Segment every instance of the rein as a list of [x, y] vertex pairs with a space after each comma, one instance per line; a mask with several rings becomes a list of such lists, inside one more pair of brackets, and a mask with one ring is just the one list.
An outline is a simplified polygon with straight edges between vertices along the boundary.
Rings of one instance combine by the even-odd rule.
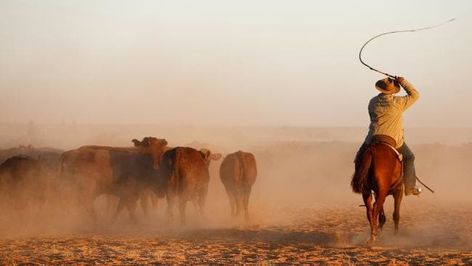
[[439, 24], [421, 28], [404, 30], [401, 30], [386, 32], [376, 35], [363, 44], [359, 52], [359, 58], [360, 62], [371, 70], [375, 71], [382, 74], [395, 79], [397, 77], [395, 76], [387, 73], [374, 68], [369, 65], [362, 60], [362, 54], [363, 50], [366, 46], [368, 43], [377, 38], [386, 35], [396, 33], [411, 32], [415, 32], [425, 30], [432, 29], [451, 22], [455, 20], [455, 18], [453, 18]]
[[382, 144], [387, 146], [396, 153], [397, 157], [401, 163], [403, 160], [403, 156], [396, 148], [389, 144], [385, 142], [379, 142], [379, 144]]
[[416, 180], [420, 183], [432, 193], [435, 193], [433, 192], [435, 191], [430, 188], [417, 177], [416, 176]]

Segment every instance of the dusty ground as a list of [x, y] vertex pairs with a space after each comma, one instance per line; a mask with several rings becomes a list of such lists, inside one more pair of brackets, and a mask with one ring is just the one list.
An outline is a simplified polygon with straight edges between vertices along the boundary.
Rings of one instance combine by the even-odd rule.
[[[368, 235], [367, 223], [364, 218], [364, 210], [355, 206], [331, 205], [321, 205], [295, 208], [283, 207], [271, 210], [277, 212], [272, 221], [266, 221], [266, 225], [204, 227], [200, 226], [183, 228], [178, 227], [154, 229], [148, 225], [135, 227], [130, 225], [117, 229], [108, 229], [103, 228], [68, 234], [6, 238], [0, 239], [0, 264], [9, 264], [168, 264], [283, 264], [369, 265], [373, 264], [390, 265], [442, 265], [446, 264], [465, 265], [472, 265], [472, 230], [468, 223], [472, 218], [472, 206], [456, 204], [452, 208], [447, 205], [430, 204], [426, 202], [405, 203], [401, 224], [401, 233], [395, 237], [392, 232], [392, 220], [388, 219], [386, 226], [377, 243], [373, 247], [363, 244]], [[281, 219], [282, 216], [290, 219]]]
[[[388, 198], [386, 204], [387, 223], [383, 232], [374, 246], [365, 245], [369, 232], [364, 209], [357, 206], [362, 203], [361, 197], [353, 193], [349, 186], [353, 166], [352, 161], [359, 144], [346, 142], [293, 141], [263, 142], [241, 147], [242, 140], [235, 137], [235, 143], [210, 148], [224, 154], [240, 149], [254, 152], [258, 162], [258, 178], [252, 192], [250, 206], [251, 224], [242, 226], [231, 222], [228, 216], [229, 212], [228, 200], [218, 175], [219, 161], [210, 166], [211, 175], [207, 203], [206, 220], [200, 221], [189, 206], [189, 225], [184, 228], [165, 224], [164, 203], [160, 202], [155, 213], [148, 220], [141, 216], [139, 225], [130, 225], [126, 214], [122, 214], [116, 224], [110, 225], [106, 224], [107, 211], [99, 211], [102, 221], [97, 227], [83, 221], [85, 217], [62, 206], [64, 199], [53, 195], [40, 216], [31, 218], [25, 223], [15, 223], [3, 208], [0, 214], [0, 264], [144, 264], [270, 264], [385, 265], [472, 265], [472, 199], [470, 195], [472, 166], [470, 162], [472, 147], [470, 143], [457, 146], [434, 144], [411, 145], [416, 155], [417, 172], [425, 182], [436, 190], [435, 195], [425, 191], [420, 198], [406, 197], [402, 204], [400, 234], [393, 236], [392, 211], [392, 199]], [[97, 203], [104, 205], [105, 198], [100, 198]], [[289, 138], [282, 134], [281, 139]]]

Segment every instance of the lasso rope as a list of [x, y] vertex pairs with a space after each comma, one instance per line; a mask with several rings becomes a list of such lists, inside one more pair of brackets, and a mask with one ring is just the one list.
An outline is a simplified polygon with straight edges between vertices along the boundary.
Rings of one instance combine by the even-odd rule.
[[395, 76], [382, 71], [376, 69], [372, 67], [365, 63], [362, 59], [362, 52], [366, 45], [373, 40], [381, 36], [382, 36], [395, 33], [410, 32], [415, 32], [435, 28], [455, 20], [455, 18], [453, 18], [449, 20], [436, 25], [421, 28], [405, 30], [400, 30], [387, 32], [376, 35], [368, 40], [367, 42], [363, 44], [359, 52], [359, 59], [361, 63], [369, 68], [369, 69], [377, 72], [392, 78], [395, 78]]

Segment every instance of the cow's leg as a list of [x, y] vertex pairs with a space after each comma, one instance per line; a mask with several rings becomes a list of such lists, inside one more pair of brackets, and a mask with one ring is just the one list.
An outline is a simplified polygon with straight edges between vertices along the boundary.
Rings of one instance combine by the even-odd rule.
[[116, 210], [118, 207], [119, 201], [121, 200], [114, 195], [105, 195], [106, 204], [106, 208], [107, 214], [108, 216], [113, 218], [116, 212]]
[[241, 217], [241, 214], [244, 209], [244, 189], [238, 188], [236, 191], [236, 215], [239, 217]]
[[98, 220], [96, 212], [93, 205], [93, 200], [88, 200], [85, 204], [85, 208], [87, 212], [91, 218], [94, 223], [96, 223]]
[[147, 191], [143, 191], [145, 192], [142, 192], [139, 198], [141, 208], [142, 208], [144, 216], [148, 216], [149, 198], [149, 193], [148, 195]]
[[26, 220], [25, 217], [25, 210], [26, 204], [27, 202], [25, 193], [20, 190], [15, 188], [13, 193], [11, 193], [9, 197], [11, 202], [11, 208], [12, 206], [14, 211], [18, 222], [22, 223]]
[[185, 215], [185, 211], [187, 200], [185, 197], [181, 196], [179, 198], [179, 207], [180, 219], [181, 225], [185, 225], [186, 224]]
[[81, 193], [79, 197], [79, 203], [82, 205], [86, 212], [95, 224], [98, 220], [97, 215], [94, 208], [94, 201], [98, 194], [96, 193]]
[[140, 197], [140, 201], [143, 212], [145, 215], [149, 215], [149, 211], [155, 210], [153, 209], [157, 208], [158, 200], [156, 195], [153, 191], [146, 189]]
[[228, 196], [231, 210], [231, 216], [234, 217], [236, 216], [236, 199], [234, 190], [236, 189], [225, 186], [226, 191]]
[[[48, 192], [50, 185], [50, 181], [40, 181], [39, 186], [40, 187], [39, 191], [33, 192], [35, 194], [36, 198], [35, 203], [35, 207], [36, 211], [34, 215], [35, 215], [36, 219], [33, 220], [37, 220], [37, 219], [42, 212], [48, 202], [48, 195], [50, 195], [49, 190]], [[48, 176], [44, 176], [40, 175], [40, 178], [43, 178], [43, 180], [46, 178], [51, 178]]]
[[394, 230], [395, 234], [397, 234], [398, 233], [400, 217], [400, 207], [404, 191], [403, 190], [403, 186], [399, 186], [401, 187], [395, 191], [393, 195], [394, 197], [394, 211], [393, 213], [394, 227], [395, 225]]
[[77, 195], [77, 199], [79, 200], [79, 204], [83, 206], [85, 210], [92, 219], [93, 222], [96, 223], [98, 222], [97, 214], [94, 208], [94, 202], [97, 197], [103, 194], [102, 190], [98, 188], [97, 182], [94, 180], [92, 176], [86, 177], [84, 176], [76, 185], [78, 186]]
[[230, 196], [231, 212], [233, 217], [237, 217], [238, 209], [237, 210], [238, 203], [237, 194], [234, 190], [229, 194]]
[[200, 197], [196, 196], [192, 199], [193, 206], [196, 212], [198, 212], [200, 214], [199, 198]]
[[131, 223], [136, 224], [137, 224], [137, 220], [136, 213], [137, 202], [138, 198], [136, 197], [129, 197], [126, 202], [126, 206], [130, 216], [130, 219]]
[[173, 211], [175, 204], [177, 198], [175, 194], [171, 192], [168, 192], [166, 198], [168, 206], [167, 207], [167, 211], [166, 209], [168, 221], [172, 221], [173, 219]]
[[249, 217], [248, 208], [249, 199], [251, 191], [251, 187], [249, 187], [245, 189], [243, 193], [243, 201], [244, 213], [246, 222], [249, 221]]
[[123, 197], [119, 197], [119, 199], [118, 204], [112, 219], [113, 221], [117, 221], [116, 220], [118, 216], [121, 212], [125, 206], [126, 205], [126, 201]]
[[205, 187], [201, 189], [198, 196], [198, 200], [199, 212], [201, 216], [204, 216], [205, 208], [206, 199], [208, 190], [208, 188], [206, 185]]
[[158, 196], [154, 193], [151, 192], [149, 195], [149, 196], [151, 203], [152, 208], [155, 209], [158, 207]]

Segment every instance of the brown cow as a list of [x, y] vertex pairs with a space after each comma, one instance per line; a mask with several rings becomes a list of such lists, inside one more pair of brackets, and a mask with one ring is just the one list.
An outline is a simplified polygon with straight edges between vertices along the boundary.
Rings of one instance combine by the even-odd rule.
[[168, 182], [167, 198], [168, 204], [167, 211], [170, 219], [173, 215], [173, 209], [178, 198], [180, 218], [181, 224], [185, 224], [185, 209], [187, 201], [192, 201], [202, 215], [203, 214], [207, 193], [209, 181], [209, 165], [212, 160], [219, 160], [222, 154], [212, 154], [209, 150], [203, 149], [199, 151], [189, 147], [176, 147], [165, 152], [162, 157], [161, 161], [162, 183]]
[[248, 205], [251, 189], [256, 180], [257, 174], [257, 170], [256, 161], [254, 155], [247, 152], [240, 151], [230, 154], [225, 157], [220, 167], [220, 179], [224, 185], [229, 198], [232, 216], [239, 216], [244, 209], [245, 220], [248, 220]]
[[46, 199], [47, 181], [43, 172], [43, 167], [38, 160], [30, 157], [20, 156], [13, 156], [4, 161], [0, 166], [0, 200], [4, 207], [5, 208], [20, 212], [30, 206], [36, 208], [43, 205]]
[[38, 160], [42, 166], [47, 168], [47, 169], [52, 171], [57, 169], [63, 151], [58, 149], [46, 147], [42, 148], [36, 148], [30, 145], [26, 146], [20, 146], [3, 150], [0, 150], [0, 163], [4, 162], [7, 159], [14, 156], [20, 156], [27, 157]]
[[167, 141], [164, 139], [160, 139], [153, 137], [144, 137], [142, 141], [134, 139], [132, 141], [135, 147], [117, 147], [105, 146], [93, 145], [83, 146], [79, 148], [82, 149], [105, 150], [111, 151], [136, 153], [143, 154], [147, 154], [153, 157], [154, 163], [154, 168], [157, 169], [159, 168], [160, 158], [164, 151], [168, 149], [167, 145]]
[[[171, 148], [166, 146], [162, 148], [158, 145], [154, 145], [154, 142], [159, 140], [154, 137], [145, 137], [140, 141], [136, 139], [132, 139], [132, 143], [134, 144], [134, 147], [120, 147], [102, 146], [96, 145], [82, 146], [81, 149], [109, 150], [110, 151], [121, 151], [136, 152], [137, 147], [140, 151], [149, 152], [147, 149], [151, 147], [158, 149], [154, 151], [150, 151], [154, 158], [154, 168], [159, 169], [160, 157], [164, 152]], [[148, 213], [149, 205], [156, 208], [158, 199], [157, 195], [150, 189], [146, 189], [142, 191], [139, 197], [139, 201], [142, 209], [145, 215], [149, 214]], [[117, 200], [115, 203], [118, 202], [118, 209], [114, 216], [117, 216], [123, 206], [122, 204], [121, 206]], [[108, 203], [112, 206], [115, 205], [113, 199], [110, 198]]]
[[132, 147], [128, 148], [122, 148], [103, 146], [83, 146], [78, 149], [65, 152], [62, 159], [62, 171], [63, 175], [73, 182], [77, 189], [79, 199], [91, 216], [96, 220], [96, 214], [94, 210], [93, 205], [95, 198], [103, 194], [109, 194], [118, 196], [119, 200], [118, 206], [114, 217], [116, 217], [125, 206], [128, 210], [132, 221], [136, 221], [135, 211], [138, 198], [149, 188], [160, 197], [165, 196], [166, 184], [159, 183], [159, 171], [156, 167], [162, 153], [168, 142], [164, 139], [159, 139], [152, 137], [147, 137], [146, 145], [136, 148]]

